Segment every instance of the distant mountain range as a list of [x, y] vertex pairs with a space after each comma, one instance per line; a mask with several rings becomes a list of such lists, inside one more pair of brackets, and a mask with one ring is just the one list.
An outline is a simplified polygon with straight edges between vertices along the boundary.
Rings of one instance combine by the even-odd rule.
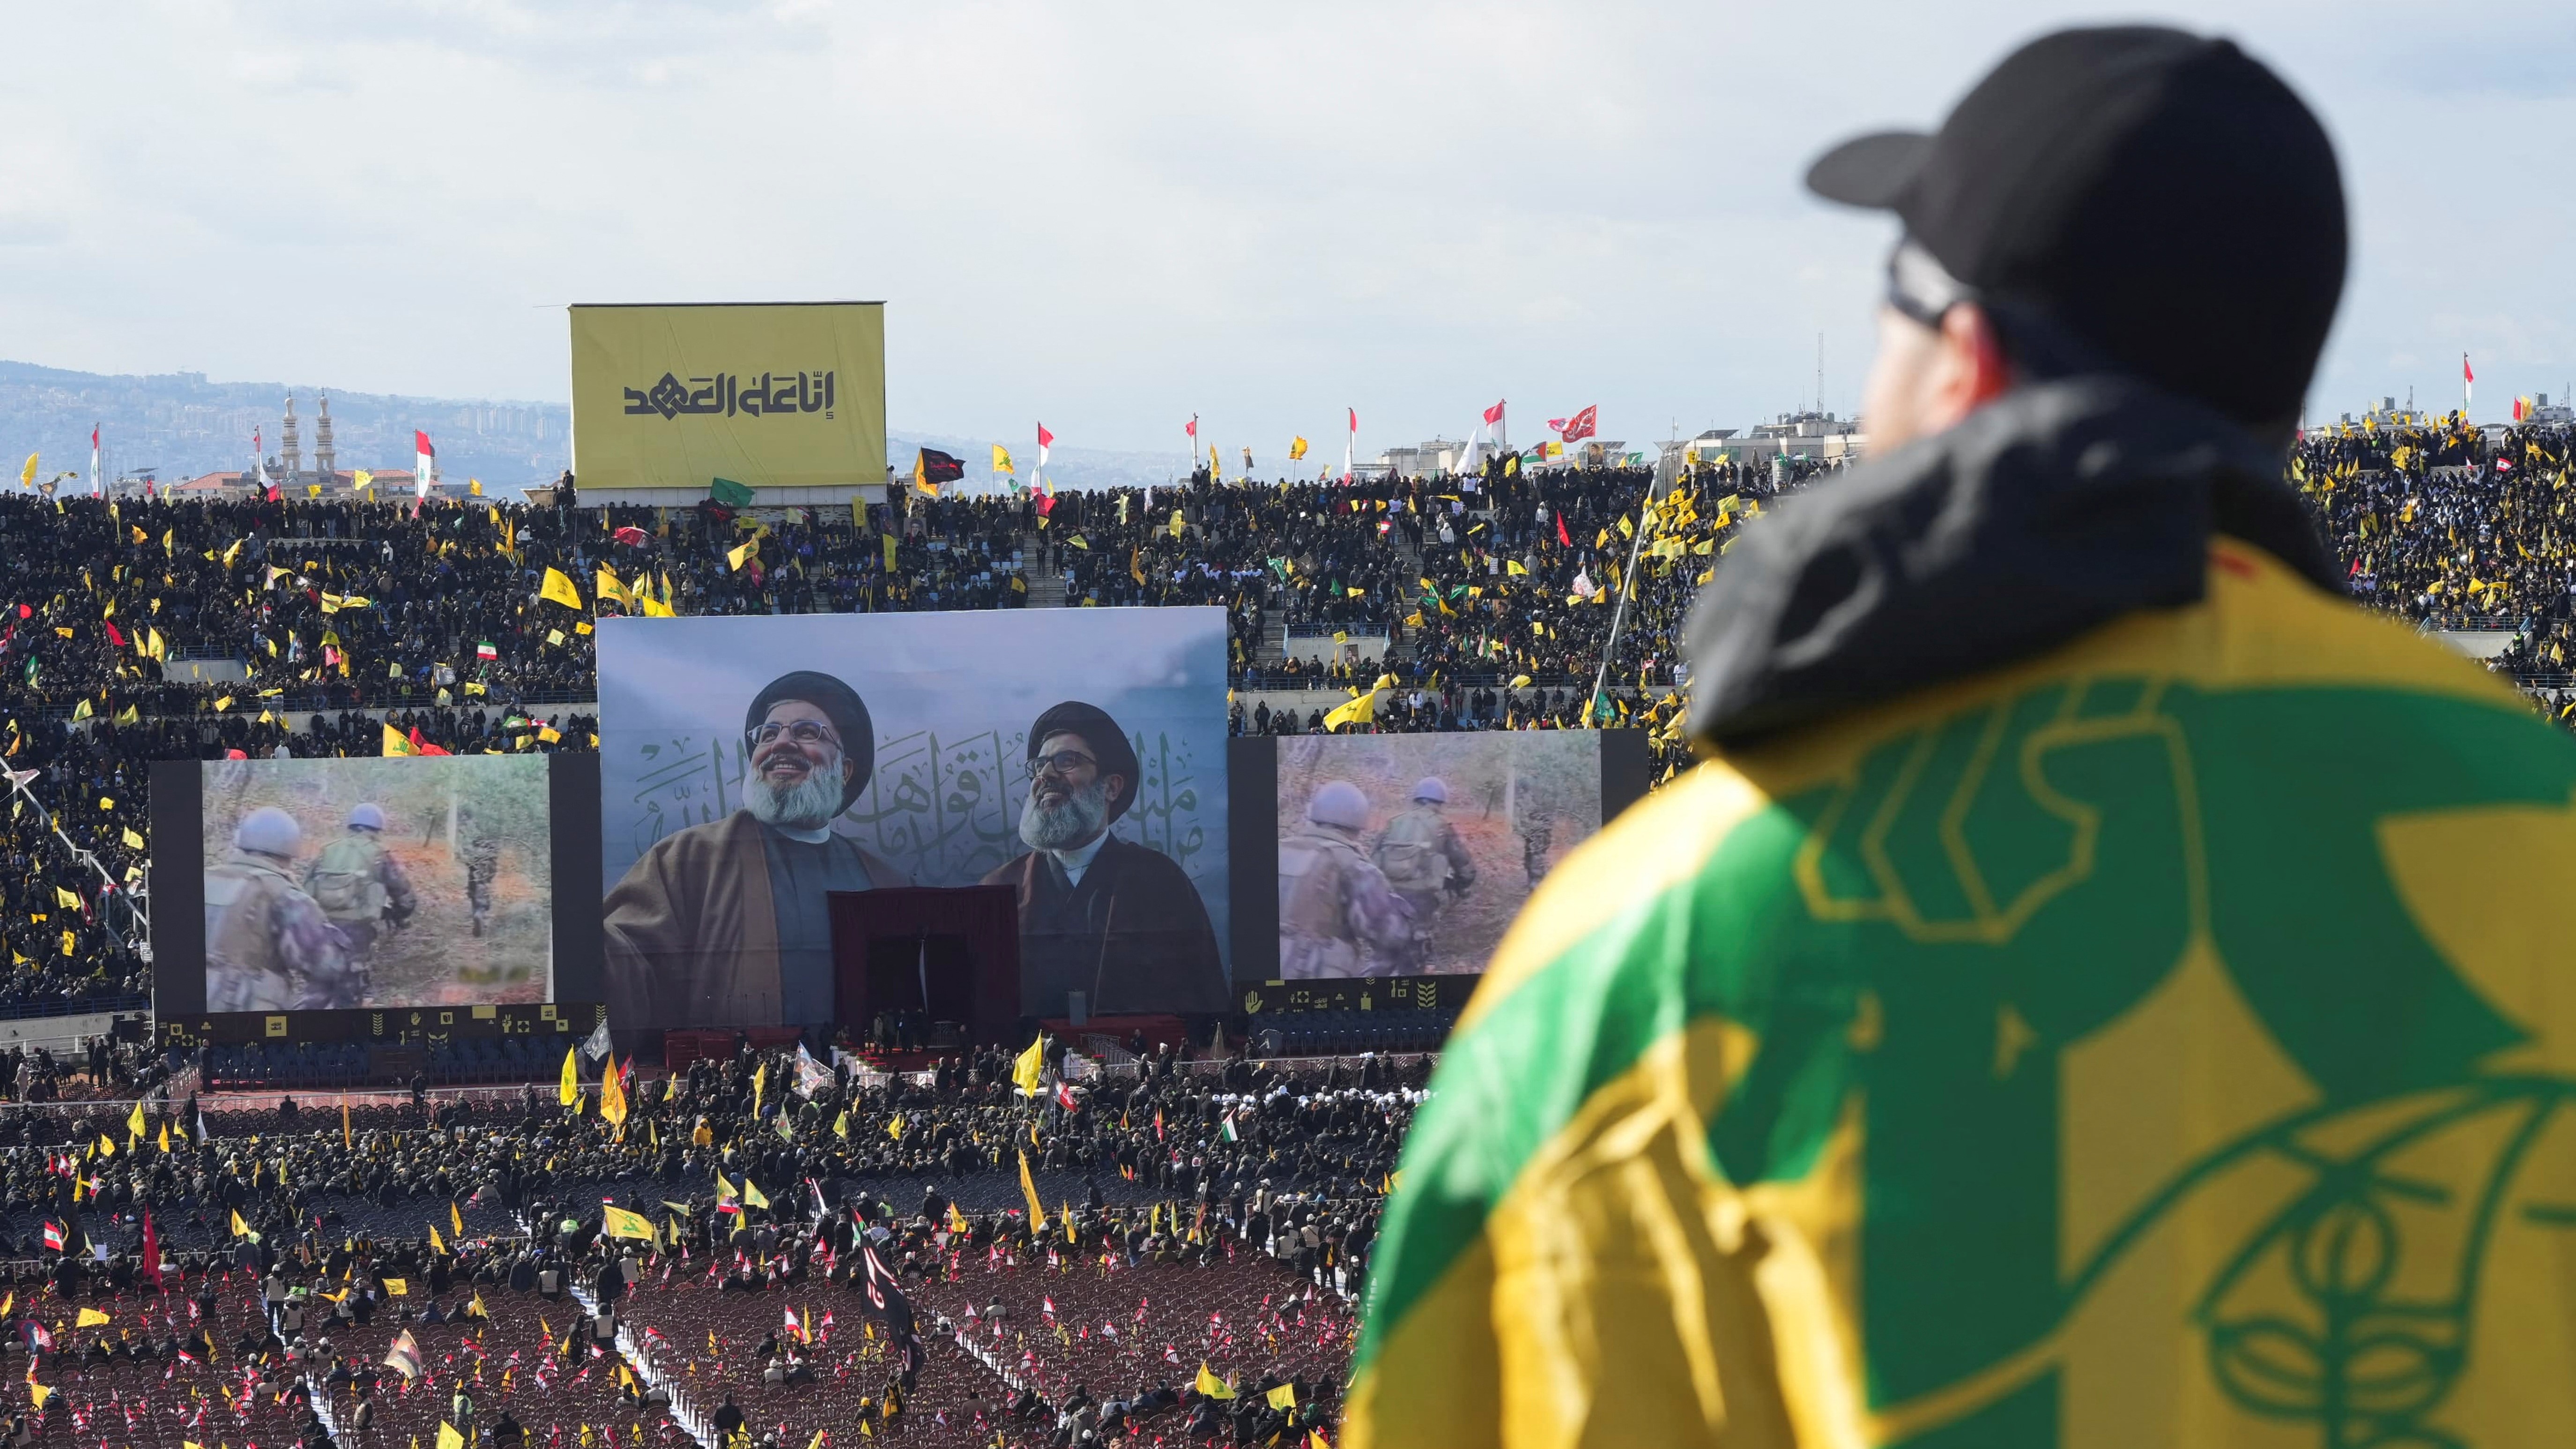
[[[102, 471], [111, 480], [148, 471], [164, 484], [251, 466], [254, 431], [267, 457], [279, 456], [286, 397], [294, 394], [305, 468], [313, 467], [319, 397], [328, 393], [338, 468], [409, 469], [415, 428], [432, 434], [443, 478], [479, 478], [491, 495], [510, 495], [531, 484], [549, 483], [570, 463], [569, 408], [562, 403], [445, 399], [341, 391], [313, 384], [210, 382], [203, 373], [103, 375], [0, 360], [0, 484], [13, 485], [27, 455], [39, 454], [39, 480], [74, 471], [87, 487], [91, 427], [101, 429]], [[1060, 487], [1160, 484], [1188, 472], [1188, 455], [1062, 447], [1052, 452], [1048, 473]], [[965, 459], [971, 490], [989, 483], [992, 438], [889, 430], [888, 450], [893, 466], [908, 473], [917, 449], [925, 445]], [[1008, 442], [1023, 479], [1034, 460], [1033, 442]]]

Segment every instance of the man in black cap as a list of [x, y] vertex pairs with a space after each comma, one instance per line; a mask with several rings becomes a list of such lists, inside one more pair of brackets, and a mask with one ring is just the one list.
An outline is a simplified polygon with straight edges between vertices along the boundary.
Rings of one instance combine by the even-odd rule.
[[810, 1025], [833, 1021], [835, 999], [826, 893], [910, 883], [904, 872], [829, 827], [862, 793], [872, 772], [874, 741], [869, 712], [855, 691], [836, 677], [798, 670], [770, 682], [745, 709], [745, 741], [749, 762], [739, 808], [722, 819], [675, 832], [647, 849], [605, 899], [604, 940], [611, 1022], [622, 1029], [696, 1025]]
[[1047, 1018], [1067, 1013], [1069, 991], [1084, 991], [1091, 1014], [1222, 1010], [1228, 995], [1210, 919], [1185, 871], [1153, 847], [1113, 836], [1109, 827], [1133, 806], [1141, 780], [1139, 761], [1124, 732], [1106, 712], [1088, 703], [1067, 701], [1042, 712], [1028, 732], [1029, 793], [1018, 829], [1030, 851], [987, 874], [983, 884], [1010, 884], [1018, 891], [1022, 936], [1022, 1012]]
[[2571, 1151], [2505, 1103], [2576, 1096], [2560, 867], [2576, 850], [2576, 747], [2485, 671], [2350, 605], [2281, 472], [2345, 269], [2343, 194], [2324, 129], [2276, 75], [2225, 41], [2141, 26], [2068, 31], [2033, 41], [1970, 91], [1936, 134], [1862, 137], [1813, 166], [1814, 190], [1899, 219], [1866, 414], [1872, 459], [1752, 524], [1717, 568], [1692, 625], [1692, 730], [1707, 762], [1623, 816], [1548, 876], [1448, 1039], [1369, 1263], [1370, 1300], [1345, 1421], [1344, 1447], [1533, 1443], [2246, 1446], [2292, 1437], [2387, 1443], [2548, 1442], [2576, 1420], [2576, 1380], [2517, 1347], [2563, 1333], [2560, 1239], [2501, 1230], [2513, 1199]]

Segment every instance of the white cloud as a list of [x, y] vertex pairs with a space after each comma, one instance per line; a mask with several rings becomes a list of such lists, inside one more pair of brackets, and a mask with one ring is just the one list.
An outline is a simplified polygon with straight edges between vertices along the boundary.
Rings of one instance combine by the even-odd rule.
[[[1616, 436], [1743, 421], [1812, 399], [1817, 335], [1823, 333], [1828, 407], [1856, 402], [1885, 223], [1812, 204], [1796, 186], [1807, 159], [1837, 136], [1887, 123], [1928, 124], [1995, 56], [2050, 21], [2023, 3], [1928, 7], [1862, 0], [1795, 7], [1539, 3], [1263, 7], [643, 3], [162, 4], [45, 8], [11, 17], [18, 81], [0, 93], [0, 335], [10, 356], [67, 367], [311, 379], [388, 392], [562, 398], [566, 301], [865, 296], [889, 301], [890, 401], [900, 427], [1011, 434], [1042, 413], [1069, 446], [1170, 447], [1193, 410], [1218, 440], [1274, 454], [1291, 432], [1333, 438], [1343, 405], [1361, 407], [1364, 447], [1464, 429], [1494, 396], [1513, 398], [1516, 430], [1590, 401]], [[2504, 394], [2559, 386], [2575, 368], [2576, 294], [2558, 250], [2576, 216], [2558, 172], [2576, 111], [2576, 49], [2554, 7], [2524, 2], [2447, 9], [2437, 35], [2401, 6], [2192, 0], [2183, 21], [2221, 27], [2285, 70], [2337, 133], [2356, 210], [2354, 282], [2315, 400], [2324, 412], [2412, 383], [2438, 396], [2465, 348]]]

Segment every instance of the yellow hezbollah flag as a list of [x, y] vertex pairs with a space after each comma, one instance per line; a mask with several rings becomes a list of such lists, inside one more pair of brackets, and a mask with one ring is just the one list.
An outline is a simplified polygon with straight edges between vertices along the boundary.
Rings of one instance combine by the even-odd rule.
[[612, 1206], [603, 1205], [603, 1227], [609, 1236], [647, 1241], [656, 1241], [655, 1231], [649, 1220], [640, 1214]]
[[1374, 689], [1361, 693], [1325, 716], [1325, 727], [1328, 732], [1335, 731], [1347, 724], [1362, 724], [1373, 723], [1375, 693]]
[[1229, 1400], [1235, 1397], [1234, 1391], [1213, 1373], [1204, 1359], [1198, 1370], [1195, 1387], [1199, 1394], [1209, 1399]]
[[584, 605], [572, 581], [557, 568], [550, 566], [546, 569], [540, 588], [540, 597], [576, 610], [582, 609]]
[[1012, 1074], [1013, 1082], [1022, 1093], [1033, 1096], [1038, 1092], [1043, 1068], [1043, 1049], [1044, 1035], [1042, 1031], [1015, 1061]]
[[770, 1208], [770, 1201], [747, 1175], [742, 1184], [742, 1202], [745, 1207]]
[[612, 1051], [606, 1058], [603, 1074], [601, 1101], [601, 1117], [613, 1125], [622, 1125], [628, 1114], [628, 1105], [620, 1082]]
[[87, 1327], [102, 1326], [111, 1322], [111, 1317], [108, 1313], [89, 1307], [81, 1307], [77, 1313], [76, 1327]]
[[419, 752], [404, 734], [394, 728], [389, 722], [383, 725], [383, 745], [382, 752], [385, 757], [418, 757]]
[[1016, 475], [1011, 455], [1003, 445], [995, 444], [992, 447], [992, 468], [994, 473], [1004, 475]]
[[757, 553], [759, 538], [755, 535], [727, 552], [729, 570], [738, 572]]
[[838, 302], [770, 305], [576, 306], [570, 309], [573, 441], [584, 489], [667, 490], [675, 501], [695, 502], [712, 476], [746, 480], [774, 500], [781, 489], [838, 488], [886, 481], [883, 304]]
[[1308, 440], [1300, 436], [1292, 438], [1292, 442], [1289, 452], [1290, 461], [1298, 461], [1303, 459], [1309, 446]]
[[577, 1104], [581, 1099], [578, 1074], [578, 1047], [569, 1047], [562, 1066], [559, 1087], [559, 1102], [567, 1106]]
[[635, 601], [631, 592], [612, 571], [604, 566], [595, 568], [595, 593], [600, 598], [613, 600], [630, 609], [635, 608]]
[[1018, 1166], [1020, 1182], [1025, 1196], [1031, 1231], [1042, 1231], [1047, 1225], [1047, 1218], [1043, 1211], [1042, 1203], [1036, 1191], [1025, 1150], [1018, 1151]]

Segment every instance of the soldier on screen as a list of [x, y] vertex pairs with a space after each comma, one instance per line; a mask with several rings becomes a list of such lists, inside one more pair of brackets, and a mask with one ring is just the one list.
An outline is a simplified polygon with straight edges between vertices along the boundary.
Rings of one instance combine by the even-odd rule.
[[350, 1000], [337, 1004], [354, 1007], [361, 1003], [375, 947], [388, 924], [397, 928], [409, 920], [417, 905], [407, 878], [380, 840], [387, 821], [381, 806], [365, 801], [352, 809], [344, 835], [326, 846], [307, 869], [305, 887], [347, 941], [353, 987]]
[[204, 898], [208, 1010], [276, 1012], [358, 1005], [344, 939], [313, 899], [297, 886], [290, 871], [301, 845], [301, 828], [286, 811], [266, 806], [245, 816], [235, 830], [232, 851], [223, 863], [206, 871]]
[[1527, 818], [1521, 828], [1524, 856], [1524, 866], [1529, 887], [1535, 889], [1547, 871], [1547, 858], [1551, 842], [1551, 819], [1544, 811], [1533, 811]]
[[1285, 980], [1402, 974], [1415, 968], [1411, 907], [1359, 846], [1369, 813], [1368, 801], [1356, 785], [1336, 779], [1321, 786], [1307, 804], [1307, 827], [1279, 841], [1280, 977]]
[[472, 816], [460, 816], [459, 829], [467, 838], [462, 851], [466, 874], [466, 885], [472, 935], [479, 938], [484, 934], [493, 907], [494, 887], [498, 872], [499, 843], [493, 837], [472, 832]]
[[1443, 905], [1472, 889], [1477, 877], [1474, 861], [1444, 813], [1449, 791], [1441, 778], [1425, 777], [1411, 791], [1411, 807], [1388, 824], [1371, 855], [1390, 885], [1411, 907], [1412, 956], [1417, 964], [1429, 961], [1435, 920]]

